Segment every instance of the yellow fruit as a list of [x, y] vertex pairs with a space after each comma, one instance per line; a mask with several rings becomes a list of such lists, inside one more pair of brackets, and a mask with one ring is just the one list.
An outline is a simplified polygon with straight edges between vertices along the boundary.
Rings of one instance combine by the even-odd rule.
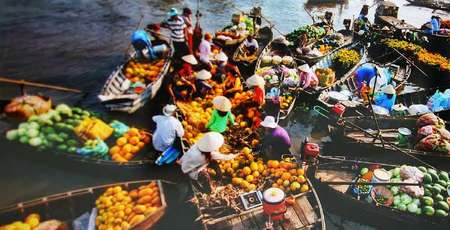
[[116, 145], [121, 146], [125, 145], [127, 143], [127, 139], [125, 137], [121, 137], [117, 139], [116, 144]]
[[250, 169], [253, 171], [258, 171], [258, 167], [259, 168], [257, 163], [256, 162], [252, 162], [250, 165]]
[[129, 144], [125, 144], [122, 149], [122, 151], [128, 153], [132, 151], [133, 145]]
[[140, 140], [139, 137], [135, 136], [131, 137], [128, 141], [129, 143], [133, 145], [137, 145], [138, 144]]
[[248, 192], [255, 190], [257, 186], [254, 184], [250, 184], [247, 188]]
[[291, 174], [287, 172], [286, 172], [281, 175], [281, 179], [285, 180], [289, 180], [291, 176]]
[[25, 222], [27, 224], [32, 228], [37, 227], [35, 226], [39, 225], [40, 221], [40, 216], [37, 214], [31, 214], [26, 217]]
[[247, 166], [243, 168], [242, 171], [244, 174], [245, 175], [250, 175], [252, 173], [252, 169], [251, 171], [250, 167], [247, 167]]
[[304, 169], [300, 168], [298, 169], [297, 170], [297, 175], [304, 175]]
[[110, 149], [110, 154], [113, 155], [118, 154], [120, 152], [121, 148], [119, 146], [115, 146]]
[[139, 136], [139, 130], [136, 128], [130, 128], [128, 132], [128, 133], [131, 137], [135, 136]]
[[246, 177], [246, 181], [251, 182], [249, 183], [253, 182], [254, 178], [254, 176], [253, 175], [249, 175]]
[[307, 184], [303, 184], [300, 189], [300, 192], [304, 193], [302, 192], [307, 192], [309, 190], [309, 186]]
[[252, 173], [253, 177], [258, 178], [260, 175], [261, 174], [257, 171], [255, 171]]
[[252, 150], [250, 148], [246, 147], [245, 146], [242, 150], [243, 153], [246, 154], [251, 154]]
[[284, 180], [283, 182], [283, 186], [286, 187], [288, 187], [290, 185], [290, 181], [288, 180]]
[[300, 183], [299, 183], [295, 181], [296, 182], [292, 182], [290, 186], [290, 190], [294, 192], [299, 190], [301, 187]]
[[232, 184], [237, 186], [241, 184], [243, 180], [242, 178], [232, 178]]
[[299, 175], [297, 178], [297, 182], [301, 183], [302, 184], [306, 182], [306, 180], [304, 176], [303, 175]]

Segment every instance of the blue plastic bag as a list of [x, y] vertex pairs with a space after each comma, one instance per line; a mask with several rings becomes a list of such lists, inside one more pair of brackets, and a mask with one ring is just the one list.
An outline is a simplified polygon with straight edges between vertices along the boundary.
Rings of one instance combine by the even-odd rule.
[[155, 163], [160, 166], [161, 166], [164, 164], [169, 164], [175, 161], [181, 153], [180, 152], [176, 147], [172, 146], [162, 153], [160, 157], [159, 156]]

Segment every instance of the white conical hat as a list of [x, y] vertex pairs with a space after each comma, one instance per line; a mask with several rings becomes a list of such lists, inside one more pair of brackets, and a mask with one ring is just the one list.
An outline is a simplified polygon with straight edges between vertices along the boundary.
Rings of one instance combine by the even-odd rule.
[[196, 79], [203, 80], [207, 80], [211, 78], [212, 76], [210, 72], [206, 70], [202, 70], [198, 72], [197, 71], [196, 77], [195, 75]]
[[300, 66], [299, 65], [298, 70], [299, 70], [303, 72], [310, 72], [311, 70], [308, 64], [304, 64]]
[[176, 112], [174, 111], [178, 108], [174, 105], [172, 104], [166, 104], [168, 105], [164, 106], [163, 110], [163, 114], [167, 116], [171, 116], [173, 112]]
[[209, 132], [205, 134], [204, 134], [202, 138], [197, 142], [198, 149], [203, 152], [211, 152], [219, 150], [219, 148], [223, 145], [224, 141], [223, 135], [219, 133], [215, 132]]
[[186, 55], [182, 57], [182, 60], [192, 65], [197, 65], [198, 63], [194, 55], [190, 54], [188, 55]]
[[262, 126], [268, 128], [276, 128], [278, 126], [276, 122], [274, 117], [272, 116], [267, 116], [263, 119], [265, 120], [259, 124]]
[[260, 76], [255, 74], [255, 75], [252, 76], [246, 80], [246, 85], [247, 83], [248, 87], [258, 86], [262, 86], [262, 88], [265, 84], [265, 81], [263, 77]]
[[217, 54], [215, 58], [216, 60], [224, 62], [228, 61], [228, 58], [226, 54], [222, 52], [221, 52]]
[[213, 101], [214, 108], [218, 110], [223, 112], [227, 112], [231, 110], [232, 105], [229, 99], [223, 96], [217, 96], [213, 99], [212, 103]]

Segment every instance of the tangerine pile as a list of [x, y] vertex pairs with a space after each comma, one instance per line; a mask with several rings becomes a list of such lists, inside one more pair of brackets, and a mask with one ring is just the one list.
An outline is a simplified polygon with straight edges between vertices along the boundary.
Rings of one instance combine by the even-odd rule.
[[150, 138], [148, 134], [144, 131], [136, 128], [130, 128], [128, 132], [127, 132], [121, 137], [116, 140], [116, 145], [111, 148], [109, 152], [113, 161], [120, 162], [127, 162], [137, 155], [137, 154], [146, 144], [150, 143]]
[[163, 66], [164, 68], [165, 60], [163, 59], [159, 60], [157, 60], [150, 63], [142, 62], [144, 63], [137, 62], [133, 60], [128, 63], [126, 68], [125, 69], [124, 74], [125, 72], [125, 77], [134, 83], [137, 82], [141, 82], [145, 84], [147, 82], [151, 82], [155, 81], [162, 70]]
[[96, 218], [96, 225], [99, 230], [110, 229], [128, 229], [142, 221], [149, 215], [157, 210], [162, 205], [161, 202], [158, 185], [154, 182], [152, 182], [147, 185], [138, 188], [129, 192], [120, 186], [110, 187], [95, 201], [98, 210], [98, 214]]

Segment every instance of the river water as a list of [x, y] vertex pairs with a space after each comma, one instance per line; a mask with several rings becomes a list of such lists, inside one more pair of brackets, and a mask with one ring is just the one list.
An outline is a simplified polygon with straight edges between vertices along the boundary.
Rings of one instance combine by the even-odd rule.
[[[164, 19], [166, 11], [173, 6], [179, 9], [185, 6], [200, 10], [203, 15], [200, 22], [204, 30], [213, 32], [229, 22], [231, 14], [239, 10], [248, 10], [253, 6], [261, 6], [265, 17], [270, 20], [281, 33], [286, 34], [301, 25], [313, 22], [305, 9], [315, 14], [323, 14], [326, 10], [333, 11], [337, 29], [341, 27], [343, 19], [356, 17], [363, 4], [373, 5], [377, 1], [349, 0], [339, 4], [316, 4], [302, 0], [268, 0], [238, 1], [200, 0], [197, 6], [197, 0], [179, 1], [175, 0], [38, 0], [0, 0], [0, 75], [17, 79], [23, 79], [81, 89], [87, 95], [71, 94], [35, 89], [27, 89], [28, 92], [42, 92], [59, 102], [73, 103], [80, 102], [83, 106], [98, 110], [102, 109], [97, 103], [96, 96], [108, 75], [123, 59], [128, 46], [130, 33], [139, 23], [142, 17], [144, 23], [158, 22]], [[52, 162], [29, 161], [20, 157], [21, 151], [11, 147], [0, 153], [0, 181], [2, 189], [0, 193], [0, 206], [68, 190], [118, 181], [152, 178], [176, 179], [178, 175], [175, 168], [136, 170], [128, 170], [116, 175], [110, 175], [106, 172], [96, 172], [96, 169], [82, 171]], [[404, 0], [395, 0], [400, 7], [399, 17], [418, 27], [428, 20], [433, 13], [445, 16], [445, 12], [434, 12], [430, 9], [408, 6]], [[134, 125], [150, 126], [147, 119], [161, 107], [157, 104], [151, 104], [131, 118], [120, 115], [114, 115], [129, 121]], [[340, 221], [338, 216], [327, 214], [330, 220], [336, 220], [336, 224], [329, 223], [329, 228], [360, 229], [369, 227], [353, 223]], [[17, 87], [0, 83], [0, 99], [8, 99], [20, 93]], [[306, 135], [303, 130], [309, 130], [310, 126], [295, 122], [291, 125], [292, 135], [299, 140]], [[191, 220], [187, 217], [177, 225], [176, 230]], [[370, 15], [373, 16], [376, 6], [370, 8]]]

